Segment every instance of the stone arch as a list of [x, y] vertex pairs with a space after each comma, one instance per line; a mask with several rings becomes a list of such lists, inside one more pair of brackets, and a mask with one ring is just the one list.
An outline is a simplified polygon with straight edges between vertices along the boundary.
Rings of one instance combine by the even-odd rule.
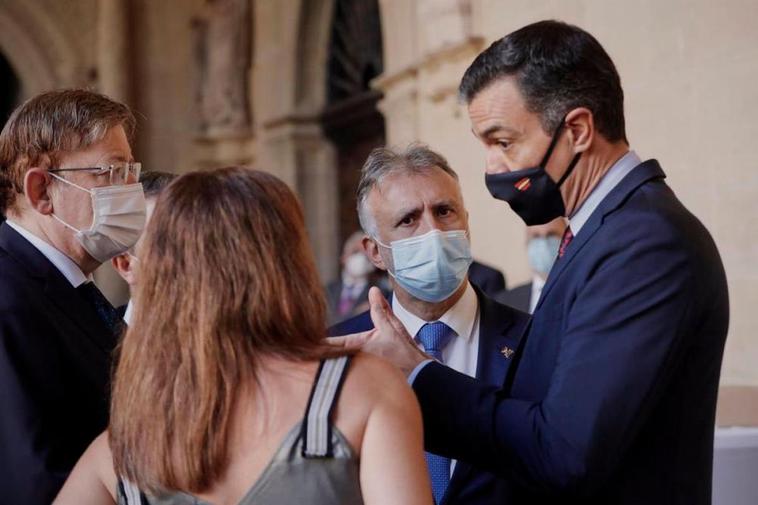
[[300, 115], [319, 115], [326, 105], [327, 97], [327, 65], [331, 25], [335, 3], [335, 0], [302, 0], [299, 19], [296, 33], [300, 34], [297, 41], [295, 64], [295, 88], [294, 92], [295, 108]]
[[0, 3], [0, 50], [13, 68], [21, 83], [21, 99], [27, 98], [44, 90], [71, 85], [77, 81], [76, 71], [79, 58], [55, 23], [41, 7], [32, 2], [13, 1]]

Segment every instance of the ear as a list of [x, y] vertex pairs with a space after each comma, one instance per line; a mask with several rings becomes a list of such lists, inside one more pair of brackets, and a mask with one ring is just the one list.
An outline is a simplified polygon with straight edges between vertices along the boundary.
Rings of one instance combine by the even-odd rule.
[[49, 192], [49, 188], [52, 181], [52, 177], [44, 168], [34, 167], [28, 170], [24, 177], [24, 194], [31, 207], [41, 214], [45, 215], [49, 215], [53, 213], [53, 206]]
[[384, 262], [380, 253], [379, 246], [374, 239], [368, 236], [364, 236], [361, 243], [364, 251], [366, 255], [374, 266], [379, 269], [385, 271], [389, 269]]
[[135, 280], [135, 275], [131, 263], [131, 258], [127, 252], [111, 259], [111, 264], [118, 274], [131, 286]]
[[595, 136], [594, 123], [594, 118], [592, 112], [587, 108], [581, 106], [570, 111], [566, 116], [565, 122], [567, 130], [567, 137], [573, 148], [574, 154], [587, 151], [592, 144]]

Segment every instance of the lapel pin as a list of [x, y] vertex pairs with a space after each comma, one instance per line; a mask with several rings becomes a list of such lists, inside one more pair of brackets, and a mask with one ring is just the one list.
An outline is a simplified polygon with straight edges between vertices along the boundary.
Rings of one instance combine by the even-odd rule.
[[506, 359], [510, 359], [513, 355], [514, 354], [514, 350], [506, 346], [504, 346], [500, 351], [500, 352]]

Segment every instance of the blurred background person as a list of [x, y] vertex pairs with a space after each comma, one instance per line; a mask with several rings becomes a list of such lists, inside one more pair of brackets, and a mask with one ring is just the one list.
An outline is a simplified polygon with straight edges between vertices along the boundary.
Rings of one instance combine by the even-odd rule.
[[0, 426], [0, 502], [12, 504], [49, 504], [88, 445], [107, 425], [111, 358], [121, 326], [116, 311], [91, 280], [93, 272], [105, 261], [135, 245], [145, 221], [145, 200], [138, 178], [141, 164], [134, 162], [129, 139], [136, 123], [128, 107], [99, 94], [83, 90], [62, 90], [39, 94], [16, 109], [0, 134], [0, 210], [6, 211], [8, 220], [0, 226]]
[[331, 325], [361, 313], [368, 309], [368, 291], [371, 286], [378, 286], [384, 294], [389, 294], [390, 288], [386, 274], [374, 266], [365, 254], [362, 245], [362, 241], [365, 235], [360, 231], [356, 231], [345, 241], [340, 259], [341, 271], [340, 278], [329, 284], [326, 289], [328, 308], [328, 321]]
[[500, 302], [525, 312], [532, 313], [539, 299], [541, 292], [551, 268], [557, 257], [562, 237], [567, 225], [565, 218], [560, 217], [542, 225], [530, 226], [526, 228], [527, 256], [532, 275], [531, 282], [523, 284], [512, 289], [502, 291], [494, 297]]
[[[160, 193], [170, 182], [176, 178], [176, 175], [168, 172], [152, 171], [141, 173], [140, 180], [145, 195], [146, 207], [146, 222], [148, 222], [152, 214], [155, 204], [157, 198]], [[130, 250], [111, 259], [112, 266], [128, 285], [131, 293], [135, 285], [139, 260], [134, 254], [137, 244]], [[133, 308], [131, 297], [127, 304], [121, 306], [116, 308], [117, 312], [128, 325], [130, 321]]]
[[432, 500], [423, 460], [420, 410], [403, 377], [381, 360], [361, 354], [351, 357], [325, 349], [325, 302], [305, 230], [302, 210], [292, 191], [273, 175], [238, 167], [186, 174], [170, 185], [158, 199], [147, 233], [137, 253], [143, 259], [137, 284], [135, 317], [123, 341], [115, 374], [110, 428], [89, 447], [55, 502], [75, 504], [125, 503], [180, 504], [202, 502], [267, 505], [288, 503], [329, 504], [430, 504]]
[[506, 283], [504, 275], [501, 271], [491, 266], [487, 265], [475, 260], [473, 260], [469, 268], [468, 275], [470, 282], [478, 287], [489, 296], [493, 297], [502, 292], [506, 289]]

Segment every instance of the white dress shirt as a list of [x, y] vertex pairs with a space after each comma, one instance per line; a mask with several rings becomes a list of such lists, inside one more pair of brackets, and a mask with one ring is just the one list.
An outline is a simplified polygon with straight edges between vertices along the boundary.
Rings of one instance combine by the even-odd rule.
[[630, 150], [615, 163], [611, 167], [603, 177], [580, 207], [569, 218], [569, 223], [573, 236], [576, 237], [593, 212], [612, 190], [637, 166], [642, 162], [635, 152]]
[[546, 281], [545, 279], [538, 275], [534, 275], [531, 285], [531, 292], [529, 308], [529, 314], [533, 313], [535, 309], [544, 286]]
[[125, 312], [122, 319], [128, 326], [131, 322], [133, 310], [133, 303], [131, 299], [130, 299], [125, 310]]
[[85, 276], [77, 264], [62, 252], [13, 221], [8, 219], [6, 223], [29, 242], [54, 265], [71, 284], [75, 289], [91, 279]]
[[[455, 335], [442, 350], [443, 363], [457, 371], [475, 378], [478, 360], [479, 336], [479, 317], [478, 302], [475, 291], [469, 283], [462, 297], [436, 321], [444, 323], [455, 332]], [[395, 315], [400, 321], [411, 336], [415, 338], [422, 326], [428, 322], [411, 313], [401, 305], [397, 297], [393, 297], [392, 307]], [[417, 342], [419, 349], [424, 350], [423, 346]]]
[[[442, 350], [443, 364], [459, 372], [475, 378], [478, 362], [479, 338], [479, 329], [480, 323], [478, 299], [472, 286], [469, 282], [463, 295], [454, 305], [437, 320], [444, 323], [454, 331], [455, 335], [445, 346]], [[414, 339], [423, 325], [430, 321], [425, 321], [404, 308], [397, 298], [393, 297], [392, 307], [394, 314]], [[451, 477], [456, 465], [456, 460], [451, 460]], [[417, 342], [418, 347], [423, 351], [423, 346]], [[412, 384], [412, 378], [408, 382]]]

